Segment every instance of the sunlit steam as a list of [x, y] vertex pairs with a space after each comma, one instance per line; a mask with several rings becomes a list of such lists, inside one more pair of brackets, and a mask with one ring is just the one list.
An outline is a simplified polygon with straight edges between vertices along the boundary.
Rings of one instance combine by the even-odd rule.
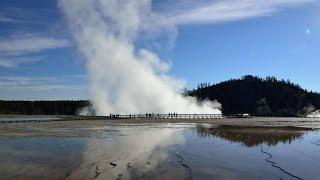
[[309, 105], [307, 106], [303, 109], [305, 113], [304, 112], [305, 117], [312, 118], [319, 118], [320, 116], [320, 110], [317, 110], [313, 105]]
[[135, 44], [138, 36], [142, 36], [141, 32], [146, 32], [148, 27], [147, 22], [151, 22], [150, 18], [162, 18], [152, 13], [151, 0], [60, 0], [59, 4], [65, 16], [76, 43], [80, 52], [86, 59], [86, 64], [90, 82], [91, 99], [94, 109], [98, 115], [105, 115], [111, 113], [166, 113], [170, 112], [183, 113], [221, 113], [219, 109], [220, 103], [214, 102], [204, 101], [200, 103], [191, 97], [185, 97], [181, 95], [180, 90], [183, 86], [183, 82], [168, 76], [169, 65], [158, 58], [156, 54], [146, 49], [139, 49]]
[[307, 115], [307, 117], [312, 118], [320, 118], [320, 110], [315, 110], [317, 111], [312, 112]]

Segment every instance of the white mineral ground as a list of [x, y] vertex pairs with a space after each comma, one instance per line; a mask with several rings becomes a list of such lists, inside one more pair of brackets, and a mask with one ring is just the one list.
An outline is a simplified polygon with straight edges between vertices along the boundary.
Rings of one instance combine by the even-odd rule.
[[[109, 119], [93, 120], [85, 118], [81, 120], [74, 120], [71, 116], [70, 119], [66, 119], [63, 121], [53, 121], [33, 123], [9, 123], [11, 124], [4, 123], [0, 124], [0, 132], [1, 136], [22, 136], [37, 135], [41, 136], [51, 134], [49, 135], [63, 136], [67, 133], [67, 135], [78, 136], [84, 135], [92, 131], [99, 131], [99, 128], [110, 125], [130, 125], [134, 124], [157, 123], [191, 123], [193, 124], [197, 123], [215, 125], [217, 126], [222, 125], [229, 125], [245, 127], [301, 127], [317, 129], [320, 128], [320, 118], [284, 118], [272, 117], [268, 118], [264, 117], [246, 118], [228, 118], [206, 119], [150, 119], [146, 118], [136, 119]], [[69, 128], [86, 128], [80, 132], [64, 132], [55, 131], [56, 128]]]

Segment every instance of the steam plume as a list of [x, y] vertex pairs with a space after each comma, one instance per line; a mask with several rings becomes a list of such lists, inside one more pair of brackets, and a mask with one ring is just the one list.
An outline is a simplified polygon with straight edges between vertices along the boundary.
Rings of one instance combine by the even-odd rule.
[[156, 54], [146, 49], [140, 49], [135, 46], [135, 42], [142, 32], [146, 32], [148, 27], [146, 23], [152, 21], [151, 18], [156, 16], [151, 9], [151, 0], [60, 0], [59, 5], [64, 13], [80, 52], [86, 58], [86, 64], [90, 82], [91, 100], [97, 114], [104, 115], [111, 113], [141, 113], [145, 112], [152, 113], [166, 113], [170, 112], [185, 113], [220, 113], [220, 103], [205, 101], [200, 103], [191, 97], [184, 97], [179, 91], [183, 85], [181, 81], [168, 76], [169, 65], [158, 58]]
[[315, 110], [317, 111], [314, 111], [308, 114], [307, 117], [312, 118], [320, 118], [320, 110]]
[[313, 105], [309, 105], [307, 106], [302, 110], [305, 112], [304, 115], [309, 118], [320, 118], [320, 110], [317, 110]]

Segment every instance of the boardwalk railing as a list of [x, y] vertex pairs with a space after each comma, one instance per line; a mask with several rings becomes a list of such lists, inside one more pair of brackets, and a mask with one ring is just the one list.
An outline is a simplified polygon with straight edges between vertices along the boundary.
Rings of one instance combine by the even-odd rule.
[[111, 118], [120, 119], [140, 119], [144, 118], [151, 119], [206, 119], [219, 118], [223, 118], [223, 115], [221, 114], [179, 114], [175, 113], [163, 114], [150, 114], [146, 113], [148, 114], [138, 114], [118, 115], [111, 114], [110, 116]]

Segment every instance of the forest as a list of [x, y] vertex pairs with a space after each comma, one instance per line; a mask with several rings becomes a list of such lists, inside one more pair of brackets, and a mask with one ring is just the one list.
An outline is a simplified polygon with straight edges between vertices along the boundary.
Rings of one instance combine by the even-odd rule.
[[315, 92], [305, 90], [298, 85], [293, 83], [288, 80], [279, 80], [274, 77], [270, 77], [262, 78], [250, 75], [246, 75], [239, 79], [233, 79], [215, 84], [206, 83], [202, 83], [198, 85], [197, 89], [185, 92], [188, 95], [196, 97], [200, 100], [206, 99], [217, 100], [222, 104], [222, 111], [224, 115], [231, 115], [247, 113], [251, 115], [258, 116], [289, 117], [303, 117], [312, 112], [320, 108], [320, 94]]
[[90, 102], [85, 100], [73, 101], [60, 100], [58, 101], [0, 101], [0, 114], [13, 114], [34, 115], [73, 115], [78, 114], [81, 109], [87, 106], [90, 106]]

